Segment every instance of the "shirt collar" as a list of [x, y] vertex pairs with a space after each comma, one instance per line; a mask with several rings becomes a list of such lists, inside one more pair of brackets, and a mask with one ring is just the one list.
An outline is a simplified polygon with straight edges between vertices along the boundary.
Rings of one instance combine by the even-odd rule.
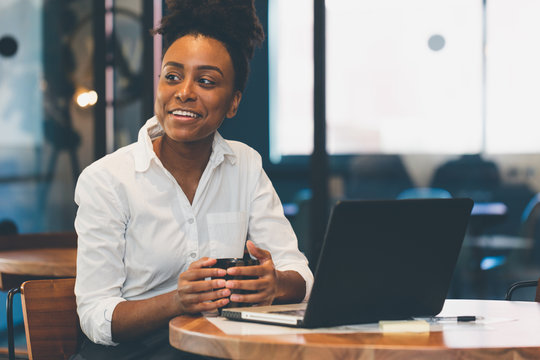
[[216, 131], [214, 137], [212, 148], [213, 148], [212, 153], [210, 157], [210, 162], [214, 163], [217, 166], [226, 159], [233, 166], [236, 162], [236, 155], [231, 147], [227, 141]]
[[[149, 167], [152, 159], [157, 160], [157, 156], [153, 149], [152, 141], [156, 138], [163, 135], [164, 133], [163, 129], [158, 121], [156, 115], [155, 117], [150, 118], [140, 130], [138, 136], [138, 140], [136, 144], [134, 153], [135, 169], [138, 172], [145, 172]], [[230, 164], [234, 165], [236, 162], [236, 155], [226, 140], [216, 131], [213, 141], [212, 148], [213, 149], [209, 161], [213, 166], [217, 166], [226, 159]]]

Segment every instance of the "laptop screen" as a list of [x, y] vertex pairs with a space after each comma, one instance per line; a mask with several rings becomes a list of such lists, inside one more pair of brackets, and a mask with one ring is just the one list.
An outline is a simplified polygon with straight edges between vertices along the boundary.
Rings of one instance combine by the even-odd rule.
[[408, 318], [412, 316], [433, 316], [440, 312], [444, 303], [464, 237], [473, 203], [471, 199], [410, 199], [406, 200], [343, 201], [336, 204], [332, 211], [315, 275], [315, 281], [303, 324], [308, 327], [329, 326]]

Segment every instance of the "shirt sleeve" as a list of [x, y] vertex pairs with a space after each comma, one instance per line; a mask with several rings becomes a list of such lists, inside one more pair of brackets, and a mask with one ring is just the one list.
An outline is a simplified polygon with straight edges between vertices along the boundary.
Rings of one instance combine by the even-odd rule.
[[118, 345], [112, 340], [111, 327], [112, 314], [117, 304], [123, 301], [121, 289], [126, 277], [123, 260], [125, 249], [125, 241], [124, 234], [128, 217], [122, 206], [115, 188], [111, 183], [110, 178], [105, 171], [98, 171], [94, 168], [88, 168], [80, 175], [75, 192], [75, 202], [79, 205], [74, 225], [78, 235], [77, 264], [77, 272], [75, 290], [78, 313], [82, 330], [94, 343], [106, 345]]
[[299, 251], [297, 238], [289, 222], [285, 216], [282, 205], [277, 194], [264, 170], [260, 166], [260, 172], [257, 179], [253, 194], [250, 212], [248, 234], [248, 239], [251, 239], [257, 246], [270, 252], [274, 263], [277, 270], [282, 271], [292, 270], [297, 272], [305, 279], [306, 293], [304, 300], [308, 300], [313, 283], [313, 275], [308, 265], [308, 261], [302, 252]]

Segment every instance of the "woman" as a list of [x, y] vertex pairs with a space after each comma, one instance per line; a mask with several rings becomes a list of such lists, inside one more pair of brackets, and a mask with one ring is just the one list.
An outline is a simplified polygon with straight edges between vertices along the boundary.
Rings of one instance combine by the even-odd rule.
[[[174, 316], [216, 310], [232, 301], [249, 303], [298, 302], [308, 296], [313, 279], [305, 257], [298, 251], [296, 238], [271, 183], [262, 168], [260, 155], [244, 144], [224, 140], [217, 131], [224, 119], [235, 116], [241, 100], [255, 46], [262, 42], [264, 34], [254, 9], [253, 0], [193, 1], [168, 1], [169, 15], [164, 17], [157, 32], [164, 36], [166, 50], [164, 54], [155, 104], [155, 115], [140, 131], [138, 141], [99, 160], [83, 171], [77, 184], [75, 199], [79, 207], [75, 224], [79, 238], [76, 288], [78, 311], [82, 329], [87, 337], [78, 358], [146, 356], [141, 353], [155, 354], [168, 346], [167, 323]], [[245, 247], [261, 264], [257, 266], [224, 269], [211, 268], [219, 257], [242, 257]], [[257, 279], [241, 281], [205, 280], [213, 277], [223, 277], [227, 272], [232, 275], [251, 275]], [[232, 289], [253, 290], [252, 294], [231, 294]]]

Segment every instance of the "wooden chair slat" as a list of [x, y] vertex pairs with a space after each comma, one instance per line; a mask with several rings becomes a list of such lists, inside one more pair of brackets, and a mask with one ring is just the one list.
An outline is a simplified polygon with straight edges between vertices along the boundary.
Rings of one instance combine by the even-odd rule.
[[68, 279], [34, 280], [24, 282], [21, 287], [21, 300], [22, 304], [29, 359], [66, 359], [76, 352], [81, 337], [81, 333], [78, 316], [76, 310], [76, 302], [74, 292], [75, 278]]

